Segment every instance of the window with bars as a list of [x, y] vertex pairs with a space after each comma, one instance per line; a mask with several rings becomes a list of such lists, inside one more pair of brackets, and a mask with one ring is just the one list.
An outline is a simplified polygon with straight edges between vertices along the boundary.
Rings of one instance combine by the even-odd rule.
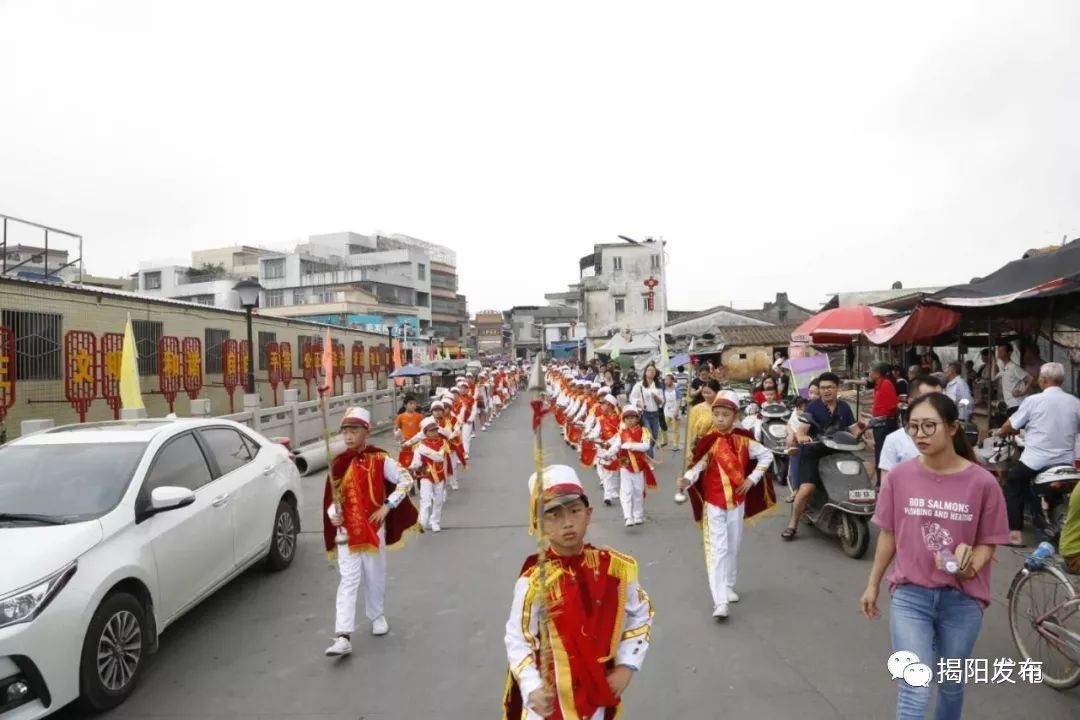
[[0, 316], [0, 324], [12, 330], [15, 340], [15, 377], [19, 380], [61, 380], [62, 358], [62, 315], [59, 314], [4, 310]]
[[258, 335], [259, 361], [259, 369], [264, 371], [269, 368], [268, 360], [267, 347], [268, 343], [276, 342], [276, 333], [270, 332], [264, 332], [260, 331]]
[[644, 312], [650, 312], [649, 302], [649, 298], [647, 294], [642, 294], [642, 308]]
[[204, 336], [206, 371], [207, 374], [215, 374], [223, 372], [223, 358], [222, 345], [230, 336], [230, 331], [223, 329], [206, 328]]
[[614, 302], [615, 310], [616, 315], [620, 315], [625, 312], [625, 298], [616, 298]]
[[138, 366], [140, 376], [157, 374], [159, 369], [158, 342], [163, 333], [163, 323], [158, 321], [138, 320], [132, 320], [132, 326], [138, 359]]
[[266, 307], [277, 307], [285, 305], [285, 291], [279, 289], [277, 290], [265, 290], [264, 295]]
[[651, 270], [659, 270], [661, 267], [661, 257], [659, 254], [651, 255]]
[[623, 258], [620, 256], [613, 256], [613, 271], [621, 271], [623, 268]]
[[143, 274], [144, 286], [144, 290], [157, 290], [162, 288], [162, 274], [159, 270], [152, 272], [147, 272]]

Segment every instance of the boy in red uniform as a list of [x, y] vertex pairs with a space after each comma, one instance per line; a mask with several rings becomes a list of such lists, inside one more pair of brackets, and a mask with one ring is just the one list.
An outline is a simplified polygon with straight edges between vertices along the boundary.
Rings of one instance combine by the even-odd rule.
[[504, 703], [503, 720], [538, 720], [543, 717], [564, 720], [611, 720], [618, 714], [622, 694], [641, 667], [650, 644], [653, 611], [649, 598], [639, 584], [636, 560], [609, 548], [597, 548], [584, 542], [592, 511], [586, 494], [573, 468], [561, 464], [544, 468], [542, 490], [537, 487], [537, 475], [530, 477], [531, 516], [536, 516], [537, 494], [542, 493], [543, 517], [532, 519], [530, 532], [541, 528], [549, 544], [542, 569], [535, 554], [527, 559], [516, 583], [505, 639], [509, 668]]
[[427, 417], [421, 423], [422, 440], [418, 443], [411, 468], [415, 478], [420, 484], [421, 503], [419, 516], [421, 528], [425, 530], [430, 529], [436, 533], [440, 532], [441, 514], [445, 496], [445, 487], [450, 465], [450, 448], [446, 439], [440, 434], [437, 421], [431, 417]]
[[616, 453], [611, 451], [612, 446], [617, 443], [622, 421], [619, 412], [617, 398], [608, 393], [598, 407], [595, 424], [592, 429], [592, 435], [600, 450], [597, 457], [597, 470], [603, 490], [604, 505], [609, 506], [619, 499], [620, 471], [620, 461]]
[[347, 450], [333, 459], [324, 494], [324, 538], [328, 556], [336, 557], [341, 578], [337, 592], [334, 642], [326, 651], [327, 656], [336, 657], [352, 653], [351, 636], [354, 630], [358, 588], [364, 582], [366, 615], [372, 623], [372, 634], [379, 636], [389, 633], [389, 625], [384, 614], [386, 567], [386, 549], [402, 542], [406, 532], [416, 527], [417, 513], [407, 496], [413, 481], [410, 475], [386, 452], [367, 443], [371, 425], [369, 411], [355, 406], [347, 411], [340, 424]]
[[620, 461], [620, 499], [624, 516], [625, 526], [629, 527], [643, 524], [645, 515], [644, 506], [646, 487], [657, 488], [657, 482], [647, 453], [651, 446], [651, 434], [641, 423], [640, 411], [635, 405], [627, 405], [623, 410], [622, 417], [623, 425], [616, 440], [612, 444], [612, 451], [618, 454]]
[[753, 439], [751, 432], [736, 427], [739, 409], [737, 396], [730, 392], [720, 393], [713, 403], [715, 430], [701, 438], [693, 449], [692, 465], [678, 482], [679, 489], [691, 488], [690, 494], [695, 518], [702, 526], [707, 572], [714, 607], [713, 618], [721, 619], [728, 618], [729, 604], [740, 599], [734, 588], [737, 577], [737, 558], [745, 520], [775, 505], [775, 494], [766, 475], [772, 461], [772, 452]]

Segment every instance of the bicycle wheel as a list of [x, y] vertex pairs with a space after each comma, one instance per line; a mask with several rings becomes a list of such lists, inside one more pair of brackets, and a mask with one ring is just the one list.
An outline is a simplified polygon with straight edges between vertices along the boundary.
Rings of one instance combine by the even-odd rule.
[[[1080, 638], [1080, 603], [1075, 602], [1076, 592], [1065, 575], [1057, 568], [1045, 566], [1030, 572], [1021, 572], [1014, 581], [1009, 593], [1008, 604], [1010, 629], [1018, 651], [1023, 659], [1042, 663], [1043, 683], [1055, 689], [1066, 690], [1080, 684], [1080, 645], [1074, 638]], [[1041, 633], [1035, 626], [1036, 619], [1042, 617], [1050, 613], [1044, 622], [1052, 623], [1055, 629], [1052, 633], [1059, 641], [1050, 640], [1044, 633], [1051, 633], [1051, 629], [1043, 625]]]

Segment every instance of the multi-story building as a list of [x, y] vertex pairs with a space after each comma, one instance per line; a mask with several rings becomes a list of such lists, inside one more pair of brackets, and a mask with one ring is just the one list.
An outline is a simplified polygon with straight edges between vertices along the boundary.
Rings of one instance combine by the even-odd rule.
[[589, 358], [595, 355], [596, 349], [617, 333], [628, 335], [655, 335], [656, 345], [659, 346], [659, 332], [666, 309], [665, 289], [660, 286], [662, 260], [660, 247], [653, 243], [631, 244], [595, 244], [593, 253], [582, 258], [579, 264], [583, 300], [582, 313], [587, 332], [586, 351]]
[[504, 313], [494, 310], [485, 310], [476, 314], [475, 322], [476, 332], [476, 350], [479, 356], [505, 354], [508, 348], [505, 334]]
[[577, 309], [561, 306], [516, 306], [510, 310], [511, 322], [512, 354], [518, 359], [531, 359], [537, 352], [545, 351], [564, 357], [576, 357], [575, 347], [580, 343], [575, 342], [578, 335], [579, 313]]

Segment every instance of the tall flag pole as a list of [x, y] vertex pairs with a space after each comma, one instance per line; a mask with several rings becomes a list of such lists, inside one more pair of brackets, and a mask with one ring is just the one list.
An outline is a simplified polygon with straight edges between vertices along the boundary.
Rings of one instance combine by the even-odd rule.
[[528, 388], [536, 394], [530, 404], [533, 410], [534, 452], [534, 463], [537, 480], [532, 490], [530, 533], [535, 532], [537, 540], [537, 556], [536, 575], [539, 581], [539, 591], [536, 595], [539, 605], [538, 622], [540, 649], [540, 672], [546, 689], [555, 687], [553, 672], [553, 658], [549, 622], [551, 614], [548, 595], [549, 574], [547, 556], [548, 541], [543, 531], [544, 502], [543, 495], [544, 469], [542, 433], [542, 420], [547, 411], [545, 407], [545, 386], [543, 369], [543, 352], [534, 357]]

